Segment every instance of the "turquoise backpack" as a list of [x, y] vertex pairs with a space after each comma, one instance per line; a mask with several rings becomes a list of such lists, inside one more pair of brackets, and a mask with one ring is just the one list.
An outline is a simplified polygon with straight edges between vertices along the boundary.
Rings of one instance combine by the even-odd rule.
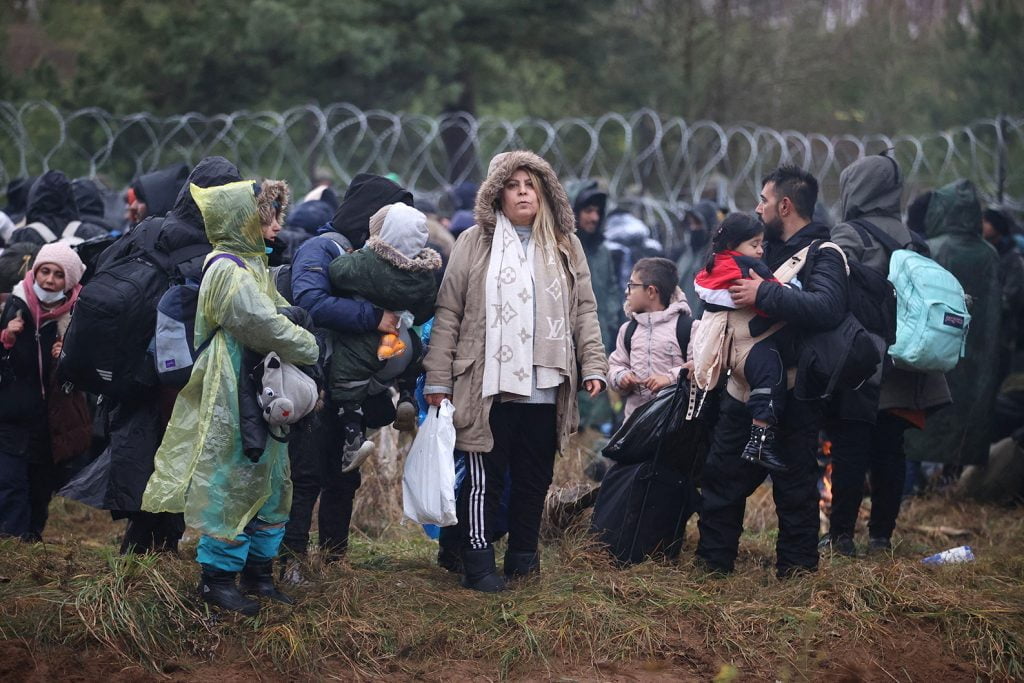
[[862, 227], [891, 252], [888, 278], [896, 290], [897, 308], [896, 342], [887, 350], [898, 368], [924, 372], [947, 372], [953, 369], [965, 352], [967, 335], [971, 317], [967, 311], [965, 292], [956, 277], [932, 259], [903, 247], [889, 235], [867, 221], [857, 220], [858, 227]]

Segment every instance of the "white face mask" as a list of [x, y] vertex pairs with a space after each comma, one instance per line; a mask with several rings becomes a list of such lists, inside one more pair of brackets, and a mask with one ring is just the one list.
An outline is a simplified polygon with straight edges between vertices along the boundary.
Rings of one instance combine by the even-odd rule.
[[37, 283], [33, 282], [33, 289], [37, 298], [41, 303], [48, 304], [52, 304], [60, 301], [65, 298], [65, 292], [51, 292], [44, 289]]

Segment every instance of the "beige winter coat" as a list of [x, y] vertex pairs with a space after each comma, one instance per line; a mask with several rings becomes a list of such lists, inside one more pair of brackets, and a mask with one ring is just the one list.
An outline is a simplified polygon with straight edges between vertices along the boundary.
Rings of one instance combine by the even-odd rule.
[[484, 284], [489, 264], [491, 241], [496, 223], [496, 209], [504, 183], [519, 168], [527, 168], [539, 176], [558, 229], [570, 237], [570, 248], [562, 251], [569, 285], [569, 304], [573, 351], [578, 367], [571, 365], [568, 380], [558, 387], [556, 408], [559, 450], [565, 452], [570, 436], [577, 430], [579, 419], [577, 397], [581, 377], [599, 376], [605, 378], [608, 370], [586, 258], [581, 244], [575, 234], [575, 218], [565, 192], [548, 163], [532, 152], [516, 151], [505, 155], [497, 162], [478, 192], [475, 210], [476, 225], [461, 235], [457, 241], [440, 288], [428, 352], [424, 361], [427, 387], [449, 388], [455, 408], [456, 448], [474, 452], [490, 452], [494, 446], [488, 418], [494, 397], [483, 398], [484, 346], [487, 321]]

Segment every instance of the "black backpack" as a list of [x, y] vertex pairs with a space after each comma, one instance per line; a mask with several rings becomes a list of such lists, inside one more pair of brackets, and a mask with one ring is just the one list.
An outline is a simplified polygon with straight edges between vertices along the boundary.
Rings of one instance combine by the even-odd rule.
[[[850, 309], [866, 328], [884, 339], [888, 347], [896, 342], [896, 334], [897, 302], [895, 289], [886, 276], [872, 268], [858, 262], [850, 262]], [[855, 219], [849, 222], [858, 233], [865, 247], [872, 245], [872, 237], [890, 254], [896, 249], [904, 248], [891, 237], [869, 221], [864, 219]]]
[[123, 400], [130, 399], [158, 384], [153, 359], [147, 351], [155, 329], [158, 301], [171, 284], [182, 280], [175, 265], [206, 253], [211, 249], [209, 244], [194, 244], [169, 253], [157, 247], [163, 223], [163, 218], [150, 218], [125, 235], [126, 243], [117, 242], [101, 255], [99, 269], [82, 290], [76, 303], [64, 341], [59, 364], [61, 375], [82, 390]]

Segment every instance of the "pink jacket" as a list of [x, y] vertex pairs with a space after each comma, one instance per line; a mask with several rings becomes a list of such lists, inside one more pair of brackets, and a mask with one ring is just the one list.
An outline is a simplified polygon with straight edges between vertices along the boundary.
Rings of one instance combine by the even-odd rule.
[[630, 323], [624, 323], [619, 330], [615, 348], [609, 359], [609, 381], [612, 388], [626, 397], [624, 417], [628, 417], [636, 408], [652, 399], [654, 394], [644, 387], [627, 392], [619, 382], [626, 373], [632, 371], [641, 382], [654, 375], [668, 374], [676, 381], [685, 359], [686, 349], [680, 350], [677, 335], [677, 319], [680, 314], [690, 314], [690, 308], [678, 289], [672, 303], [663, 311], [634, 314], [627, 312], [638, 324], [631, 340], [631, 351], [628, 356], [624, 345], [625, 331]]

